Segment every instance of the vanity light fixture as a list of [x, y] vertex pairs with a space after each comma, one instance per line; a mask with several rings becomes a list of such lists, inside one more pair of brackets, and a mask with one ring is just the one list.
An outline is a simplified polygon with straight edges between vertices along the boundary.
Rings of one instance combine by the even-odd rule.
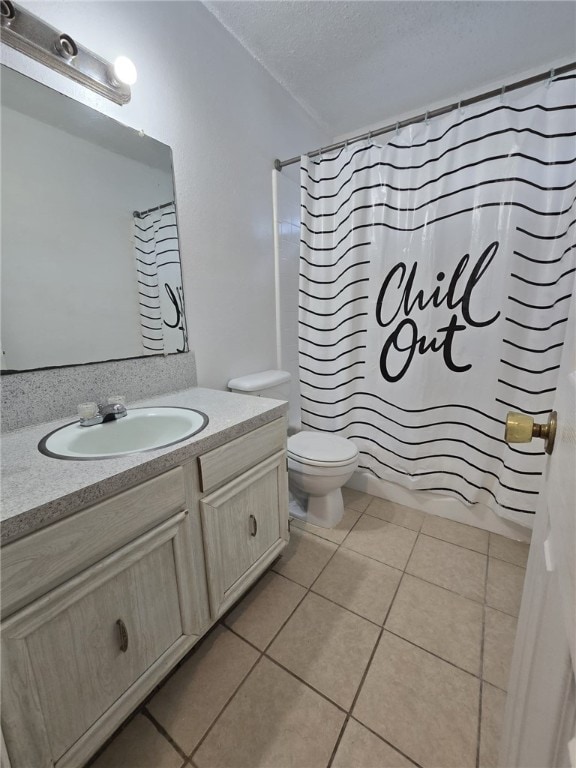
[[126, 56], [119, 56], [114, 66], [79, 44], [69, 35], [59, 31], [25, 9], [10, 0], [0, 0], [1, 41], [13, 48], [120, 105], [128, 103], [131, 97], [130, 87], [136, 80], [136, 67]]
[[137, 71], [133, 62], [127, 56], [118, 56], [114, 62], [113, 69], [116, 80], [129, 86], [134, 84], [137, 79]]

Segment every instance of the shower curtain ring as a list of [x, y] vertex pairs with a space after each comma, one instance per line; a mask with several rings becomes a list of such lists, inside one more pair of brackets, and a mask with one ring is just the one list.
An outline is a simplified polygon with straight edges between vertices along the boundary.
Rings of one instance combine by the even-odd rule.
[[399, 135], [399, 122], [397, 122], [396, 125], [395, 132], [397, 138]]
[[546, 83], [546, 87], [549, 88], [551, 85], [552, 84], [555, 73], [555, 69], [553, 67], [550, 71], [549, 77]]
[[505, 93], [506, 86], [504, 84], [501, 89], [500, 98], [500, 103], [504, 103]]
[[429, 123], [429, 112], [430, 111], [426, 110], [425, 117], [425, 123], [428, 127]]
[[461, 113], [461, 116], [464, 112], [461, 105], [462, 104], [461, 99], [458, 103], [457, 108], [460, 115]]

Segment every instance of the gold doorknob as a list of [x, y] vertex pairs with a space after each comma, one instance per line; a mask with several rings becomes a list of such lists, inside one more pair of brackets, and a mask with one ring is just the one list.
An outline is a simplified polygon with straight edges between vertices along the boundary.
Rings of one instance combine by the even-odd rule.
[[535, 436], [543, 439], [546, 453], [551, 454], [553, 450], [557, 424], [557, 415], [556, 411], [551, 411], [546, 424], [535, 424], [533, 418], [525, 414], [514, 412], [508, 412], [506, 419], [505, 436], [506, 443], [529, 443]]

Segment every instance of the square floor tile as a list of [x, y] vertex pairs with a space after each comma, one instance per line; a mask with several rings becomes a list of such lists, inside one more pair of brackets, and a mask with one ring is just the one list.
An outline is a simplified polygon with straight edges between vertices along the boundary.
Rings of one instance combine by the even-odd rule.
[[180, 768], [184, 762], [183, 758], [161, 734], [145, 715], [139, 714], [124, 728], [119, 732], [113, 740], [91, 766], [91, 768]]
[[348, 722], [332, 764], [332, 768], [413, 768], [413, 763], [395, 750], [355, 720], [351, 718]]
[[463, 547], [476, 551], [483, 554], [487, 554], [489, 542], [489, 532], [484, 530], [456, 522], [449, 519], [433, 515], [427, 515], [422, 525], [421, 532], [428, 535], [448, 542]]
[[526, 567], [530, 544], [514, 540], [491, 532], [490, 537], [490, 542], [489, 555], [498, 559], [503, 560], [521, 567]]
[[485, 588], [486, 556], [446, 542], [420, 534], [406, 568], [407, 572], [424, 580], [446, 588], [471, 599], [483, 602]]
[[483, 679], [502, 689], [507, 691], [507, 686], [516, 633], [517, 622], [517, 618], [485, 606]]
[[168, 680], [148, 704], [147, 709], [187, 755], [193, 750], [258, 658], [258, 652], [220, 624], [215, 630], [205, 637], [195, 652]]
[[300, 530], [292, 528], [290, 535], [290, 541], [279, 560], [273, 565], [273, 570], [305, 587], [310, 587], [337, 548], [335, 544]]
[[266, 658], [262, 658], [243, 684], [193, 757], [194, 763], [200, 768], [325, 768], [329, 761], [345, 718], [344, 713], [318, 694]]
[[514, 616], [518, 616], [520, 607], [525, 576], [525, 569], [509, 563], [493, 558], [489, 558], [486, 600], [487, 605]]
[[347, 709], [351, 706], [379, 634], [379, 629], [374, 624], [310, 592], [296, 610], [269, 649], [267, 654], [343, 708]]
[[482, 694], [482, 706], [479, 768], [499, 768], [499, 753], [501, 734], [506, 702], [506, 693], [484, 682]]
[[235, 608], [225, 617], [225, 624], [254, 645], [262, 650], [268, 645], [286, 620], [306, 593], [304, 588], [290, 580], [273, 572], [269, 571], [258, 581]]
[[424, 512], [387, 500], [375, 497], [371, 502], [366, 510], [367, 514], [410, 529], [415, 531], [419, 531], [425, 516]]
[[479, 680], [471, 675], [389, 633], [384, 631], [353, 711], [353, 716], [424, 768], [474, 768], [476, 763], [479, 693]]
[[313, 586], [313, 591], [364, 617], [369, 620], [382, 625], [402, 575], [401, 571], [350, 550], [341, 548], [334, 556]]
[[421, 647], [474, 674], [478, 675], [480, 671], [483, 613], [483, 606], [453, 592], [405, 574], [403, 578], [386, 623], [386, 628]]
[[363, 515], [344, 541], [342, 546], [360, 553], [393, 567], [403, 570], [409, 557], [417, 536], [415, 532], [380, 519], [367, 515]]
[[346, 487], [342, 487], [342, 493], [345, 507], [361, 512], [364, 512], [374, 497], [368, 494]]
[[303, 520], [296, 518], [292, 519], [291, 526], [295, 527], [306, 531], [338, 544], [342, 542], [361, 515], [361, 513], [352, 509], [345, 509], [342, 519], [334, 528], [326, 528], [310, 524]]

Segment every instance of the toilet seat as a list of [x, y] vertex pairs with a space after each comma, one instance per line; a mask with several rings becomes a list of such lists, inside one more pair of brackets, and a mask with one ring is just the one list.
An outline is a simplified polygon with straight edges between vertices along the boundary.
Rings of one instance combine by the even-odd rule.
[[331, 468], [344, 467], [349, 465], [357, 460], [358, 452], [357, 446], [348, 439], [321, 432], [301, 432], [288, 438], [287, 452], [289, 458], [301, 465]]

